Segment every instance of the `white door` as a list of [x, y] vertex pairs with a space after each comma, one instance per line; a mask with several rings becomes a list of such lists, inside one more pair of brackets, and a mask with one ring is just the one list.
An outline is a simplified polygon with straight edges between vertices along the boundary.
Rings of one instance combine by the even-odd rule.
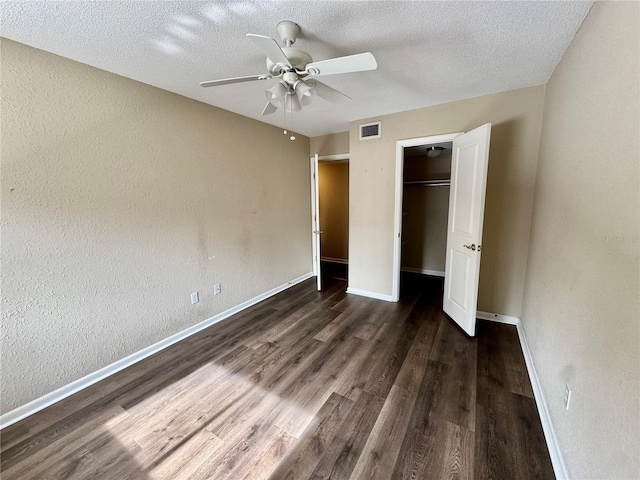
[[312, 235], [313, 257], [313, 269], [317, 279], [317, 290], [322, 291], [321, 264], [321, 236], [319, 206], [319, 188], [318, 165], [318, 154], [311, 158], [311, 175], [312, 183], [311, 187], [312, 203]]
[[486, 124], [453, 139], [453, 143], [446, 255], [443, 309], [468, 335], [475, 337], [477, 300], [486, 185], [491, 124]]

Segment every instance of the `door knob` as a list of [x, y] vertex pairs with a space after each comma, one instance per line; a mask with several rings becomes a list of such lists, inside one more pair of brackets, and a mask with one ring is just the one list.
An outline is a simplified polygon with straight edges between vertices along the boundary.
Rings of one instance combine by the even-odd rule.
[[470, 245], [462, 245], [466, 248], [474, 251], [476, 250], [476, 245], [474, 244]]

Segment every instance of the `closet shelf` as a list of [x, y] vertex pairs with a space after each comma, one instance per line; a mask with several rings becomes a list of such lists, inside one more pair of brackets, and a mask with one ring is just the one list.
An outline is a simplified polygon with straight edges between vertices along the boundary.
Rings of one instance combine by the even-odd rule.
[[409, 186], [450, 186], [450, 180], [423, 180], [421, 181], [408, 181], [404, 182], [404, 185]]

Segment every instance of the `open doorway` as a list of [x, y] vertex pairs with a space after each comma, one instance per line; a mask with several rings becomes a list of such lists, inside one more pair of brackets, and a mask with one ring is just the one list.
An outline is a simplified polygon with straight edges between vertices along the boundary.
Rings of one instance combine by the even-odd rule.
[[442, 297], [445, 272], [448, 215], [451, 179], [451, 164], [452, 142], [448, 141], [403, 147], [403, 160], [402, 224], [400, 264], [400, 296], [410, 296], [416, 291], [429, 290]]
[[310, 158], [311, 188], [312, 240], [313, 264], [313, 271], [317, 281], [317, 288], [320, 292], [323, 288], [323, 275], [325, 274], [334, 279], [347, 280], [348, 276], [349, 212], [349, 153], [318, 157], [317, 154]]
[[[401, 286], [416, 282], [416, 276], [438, 279], [440, 284], [445, 275], [446, 265], [449, 205], [450, 201], [453, 141], [463, 133], [448, 134], [403, 140], [396, 142], [396, 176], [395, 227], [397, 235], [394, 251], [394, 271], [393, 296], [396, 302], [400, 297]], [[407, 282], [407, 278], [413, 278], [413, 282]], [[417, 279], [417, 283], [423, 283], [421, 279]]]
[[318, 184], [319, 218], [321, 228], [320, 255], [320, 262], [321, 274], [323, 278], [335, 278], [346, 281], [348, 273], [349, 211], [349, 168], [348, 159], [330, 160], [318, 160]]

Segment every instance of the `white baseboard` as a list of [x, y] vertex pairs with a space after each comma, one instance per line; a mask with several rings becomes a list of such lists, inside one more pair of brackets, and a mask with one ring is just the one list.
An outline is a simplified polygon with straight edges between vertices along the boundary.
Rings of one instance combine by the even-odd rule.
[[489, 312], [477, 311], [476, 318], [512, 325], [520, 325], [520, 318], [506, 315], [497, 314]]
[[259, 295], [197, 324], [115, 362], [97, 371], [87, 375], [64, 386], [0, 416], [0, 430], [21, 420], [37, 412], [134, 364], [198, 332], [264, 300], [312, 277], [314, 273], [310, 272], [284, 284]]
[[446, 272], [442, 271], [430, 270], [426, 269], [422, 269], [410, 267], [401, 267], [401, 271], [416, 273], [433, 276], [442, 277], [444, 278]]
[[348, 260], [331, 257], [321, 257], [321, 261], [329, 262], [331, 263], [348, 264]]
[[372, 298], [381, 300], [390, 301], [390, 302], [395, 301], [391, 295], [382, 294], [374, 292], [348, 287], [345, 293], [352, 294]]
[[547, 445], [551, 459], [555, 475], [558, 480], [568, 480], [569, 476], [561, 453], [544, 396], [541, 385], [538, 378], [533, 361], [525, 336], [521, 323], [517, 323], [516, 327], [528, 372], [531, 382], [538, 411]]
[[546, 442], [552, 463], [555, 475], [558, 480], [564, 480], [569, 478], [564, 461], [562, 457], [546, 403], [524, 332], [521, 321], [518, 317], [515, 317], [486, 312], [477, 311], [477, 318], [483, 319], [516, 326], [517, 332], [534, 395]]

